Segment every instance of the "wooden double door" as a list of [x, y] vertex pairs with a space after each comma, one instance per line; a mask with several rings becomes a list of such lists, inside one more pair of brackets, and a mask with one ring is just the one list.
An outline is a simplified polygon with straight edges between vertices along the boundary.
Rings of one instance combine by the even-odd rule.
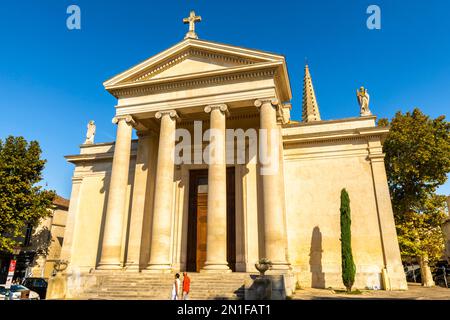
[[[199, 272], [203, 267], [206, 261], [207, 241], [207, 220], [208, 176], [208, 170], [191, 170], [189, 184], [189, 208], [188, 231], [187, 256], [187, 271], [192, 272]], [[227, 250], [227, 260], [231, 270], [235, 272], [236, 256], [235, 205], [235, 177], [234, 166], [227, 169]]]

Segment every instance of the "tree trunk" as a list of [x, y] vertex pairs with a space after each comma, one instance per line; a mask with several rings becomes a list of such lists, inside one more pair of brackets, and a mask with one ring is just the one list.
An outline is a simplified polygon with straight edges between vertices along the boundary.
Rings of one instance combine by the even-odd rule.
[[421, 270], [422, 286], [427, 287], [431, 287], [435, 286], [435, 285], [429, 265], [428, 260], [428, 256], [424, 255], [424, 256], [419, 257]]

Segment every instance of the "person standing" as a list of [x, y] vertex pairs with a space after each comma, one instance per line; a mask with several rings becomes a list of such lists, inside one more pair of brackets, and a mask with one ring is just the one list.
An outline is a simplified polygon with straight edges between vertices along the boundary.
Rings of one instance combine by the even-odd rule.
[[183, 275], [183, 298], [184, 300], [188, 300], [189, 296], [190, 288], [190, 279], [187, 274], [187, 272], [184, 272]]
[[175, 278], [172, 289], [172, 300], [179, 300], [180, 296], [181, 296], [180, 291], [180, 284], [181, 286], [180, 276], [178, 272], [175, 276]]

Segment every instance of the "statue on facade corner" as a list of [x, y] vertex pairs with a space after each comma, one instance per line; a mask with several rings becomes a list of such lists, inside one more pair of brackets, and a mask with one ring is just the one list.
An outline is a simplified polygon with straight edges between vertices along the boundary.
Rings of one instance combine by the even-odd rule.
[[94, 138], [96, 130], [96, 126], [94, 121], [92, 120], [88, 122], [87, 128], [86, 139], [84, 143], [85, 144], [93, 144], [94, 142]]
[[370, 98], [367, 89], [363, 88], [365, 87], [360, 87], [359, 91], [358, 89], [357, 92], [357, 100], [360, 107], [360, 115], [363, 116], [368, 116], [372, 115], [372, 114], [369, 108]]

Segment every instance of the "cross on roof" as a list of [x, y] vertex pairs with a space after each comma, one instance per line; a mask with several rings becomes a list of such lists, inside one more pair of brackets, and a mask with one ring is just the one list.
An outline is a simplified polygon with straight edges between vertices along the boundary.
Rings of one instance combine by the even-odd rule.
[[190, 38], [198, 39], [198, 37], [196, 33], [195, 32], [195, 23], [201, 21], [201, 16], [197, 16], [195, 15], [195, 11], [190, 11], [190, 13], [189, 17], [183, 19], [183, 23], [185, 24], [189, 24], [189, 30], [185, 36], [185, 39]]

